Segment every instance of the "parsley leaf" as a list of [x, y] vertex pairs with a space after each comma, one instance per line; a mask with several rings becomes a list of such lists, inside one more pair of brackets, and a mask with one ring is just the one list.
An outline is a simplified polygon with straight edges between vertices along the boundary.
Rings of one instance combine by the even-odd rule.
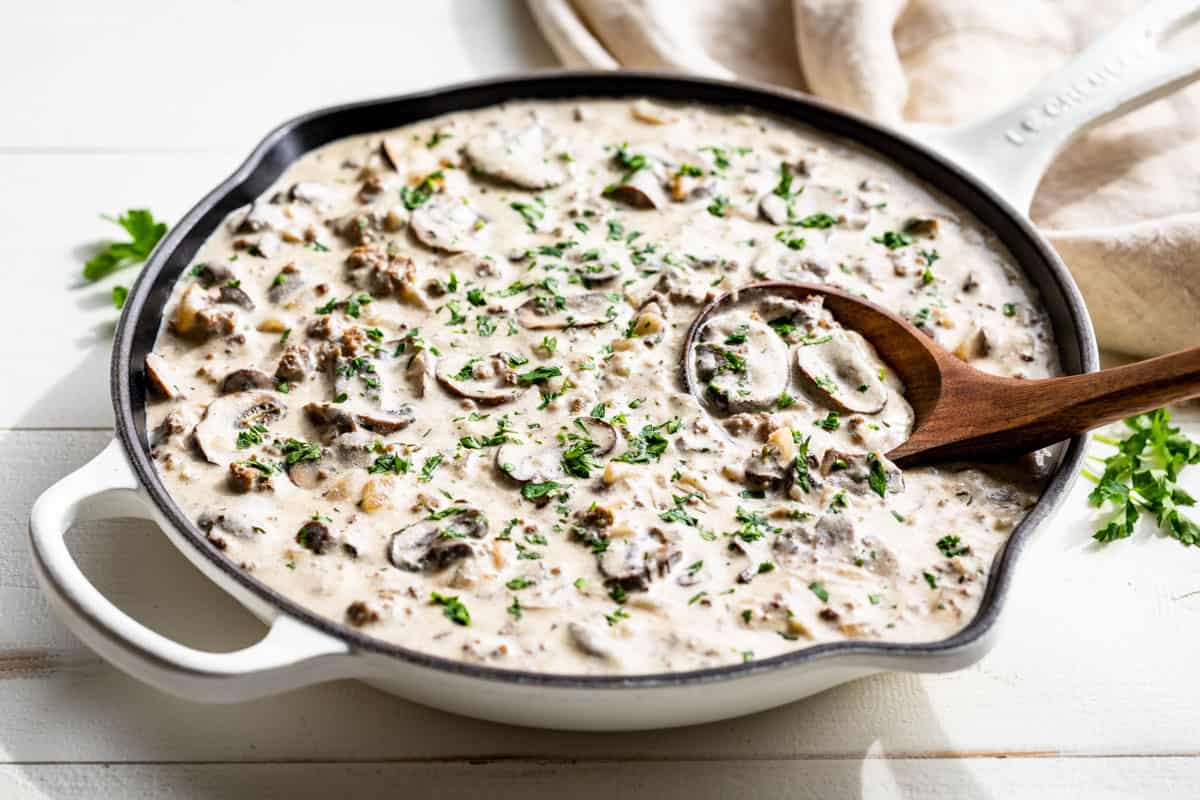
[[469, 627], [471, 619], [469, 611], [465, 605], [459, 600], [458, 596], [447, 596], [434, 592], [431, 596], [431, 602], [442, 607], [444, 616], [456, 624]]
[[146, 260], [167, 230], [167, 224], [155, 220], [151, 212], [145, 209], [130, 209], [116, 218], [106, 215], [101, 217], [118, 225], [130, 235], [131, 242], [110, 242], [86, 262], [82, 273], [84, 278], [91, 282], [97, 281], [116, 271]]

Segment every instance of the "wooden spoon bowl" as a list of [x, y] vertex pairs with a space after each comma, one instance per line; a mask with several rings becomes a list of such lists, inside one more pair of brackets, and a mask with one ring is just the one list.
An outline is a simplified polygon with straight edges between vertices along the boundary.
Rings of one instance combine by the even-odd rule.
[[885, 455], [901, 467], [955, 461], [1004, 462], [1122, 418], [1200, 394], [1200, 347], [1098, 372], [1047, 379], [1024, 379], [996, 376], [970, 367], [899, 315], [830, 286], [781, 281], [767, 281], [747, 285], [716, 298], [697, 315], [687, 331], [680, 363], [684, 387], [701, 401], [691, 353], [697, 336], [709, 318], [731, 306], [771, 295], [801, 300], [817, 294], [841, 326], [861, 334], [905, 385], [905, 397], [915, 413], [911, 437]]

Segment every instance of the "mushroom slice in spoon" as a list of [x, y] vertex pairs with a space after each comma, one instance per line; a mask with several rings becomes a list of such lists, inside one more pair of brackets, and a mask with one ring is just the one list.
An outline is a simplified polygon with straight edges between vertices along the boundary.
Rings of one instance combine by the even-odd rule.
[[464, 148], [464, 153], [476, 169], [494, 178], [506, 181], [519, 187], [534, 190], [551, 188], [565, 182], [568, 173], [558, 154], [552, 152], [553, 139], [541, 125], [533, 124], [519, 131], [513, 131], [495, 126], [485, 133], [470, 140]]
[[473, 357], [465, 360], [445, 358], [440, 359], [436, 368], [436, 379], [450, 392], [489, 405], [495, 405], [511, 401], [520, 396], [529, 387], [520, 385], [516, 372], [511, 365], [509, 354], [497, 353], [484, 357]]
[[275, 385], [275, 381], [271, 376], [260, 370], [252, 368], [242, 368], [229, 373], [222, 382], [220, 392], [224, 395], [260, 389], [272, 389]]
[[388, 561], [399, 569], [411, 572], [438, 572], [456, 562], [475, 555], [475, 549], [470, 540], [484, 539], [488, 533], [488, 520], [481, 511], [469, 507], [454, 506], [433, 514], [433, 518], [412, 524], [394, 533], [388, 543]]
[[286, 415], [288, 409], [275, 394], [265, 392], [249, 391], [225, 395], [209, 404], [203, 417], [194, 430], [193, 438], [202, 455], [211, 463], [224, 465], [238, 457], [239, 439], [248, 438], [241, 434], [257, 433], [259, 428], [268, 426]]
[[788, 386], [789, 376], [787, 347], [775, 332], [760, 319], [739, 308], [709, 320], [696, 338], [700, 340], [690, 356], [690, 373], [694, 378], [693, 391], [702, 392], [701, 400], [731, 413], [758, 411], [774, 408]]
[[436, 193], [412, 213], [410, 226], [417, 239], [432, 248], [451, 253], [455, 253], [473, 249], [478, 243], [478, 234], [486, 221], [468, 205], [465, 199], [444, 193]]
[[854, 333], [842, 330], [834, 330], [810, 343], [801, 342], [796, 348], [796, 363], [800, 372], [814, 389], [824, 404], [840, 411], [852, 413], [874, 414], [883, 410], [887, 401], [887, 392], [878, 375], [878, 369], [872, 366]]
[[607, 294], [600, 292], [589, 292], [566, 297], [554, 295], [543, 295], [530, 299], [518, 307], [518, 320], [523, 327], [530, 330], [551, 329], [562, 329], [592, 326], [605, 323], [612, 319], [613, 302]]

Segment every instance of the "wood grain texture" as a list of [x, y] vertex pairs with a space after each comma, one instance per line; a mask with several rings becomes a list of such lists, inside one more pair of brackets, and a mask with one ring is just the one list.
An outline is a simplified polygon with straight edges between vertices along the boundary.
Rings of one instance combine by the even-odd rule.
[[595, 763], [462, 761], [431, 764], [362, 763], [356, 764], [307, 764], [33, 765], [0, 767], [0, 795], [15, 800], [49, 797], [65, 799], [179, 797], [236, 800], [327, 800], [331, 797], [484, 797], [500, 800], [550, 797], [607, 800], [617, 797], [654, 797], [660, 800], [757, 800], [786, 797], [790, 800], [829, 800], [833, 798], [1003, 798], [1009, 800], [1086, 797], [1092, 800], [1188, 796], [1200, 777], [1200, 763], [1190, 759], [1139, 758], [1108, 760], [1085, 759], [867, 760], [743, 760], [629, 764], [620, 762]]

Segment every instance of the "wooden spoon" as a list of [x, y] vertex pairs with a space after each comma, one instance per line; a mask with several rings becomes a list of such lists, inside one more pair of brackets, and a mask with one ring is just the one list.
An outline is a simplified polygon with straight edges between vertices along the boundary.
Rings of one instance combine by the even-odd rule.
[[1200, 347], [1102, 371], [1049, 379], [1020, 379], [995, 376], [970, 367], [904, 319], [869, 302], [827, 286], [769, 280], [749, 285], [717, 298], [700, 312], [687, 331], [681, 366], [685, 387], [691, 392], [698, 385], [690, 355], [694, 341], [707, 319], [728, 307], [772, 295], [800, 300], [816, 294], [824, 298], [824, 305], [845, 328], [858, 332], [875, 347], [880, 357], [905, 384], [905, 398], [914, 410], [914, 427], [909, 439], [885, 455], [901, 467], [951, 461], [1004, 462], [1120, 419], [1160, 407], [1167, 403], [1200, 395]]

